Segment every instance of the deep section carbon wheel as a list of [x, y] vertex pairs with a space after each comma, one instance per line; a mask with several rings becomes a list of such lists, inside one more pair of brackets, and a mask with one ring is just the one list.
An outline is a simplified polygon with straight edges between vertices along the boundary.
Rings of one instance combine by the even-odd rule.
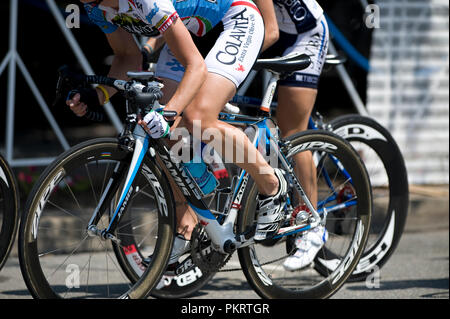
[[[315, 231], [305, 226], [304, 231], [279, 238], [242, 248], [238, 250], [239, 259], [245, 275], [252, 288], [263, 298], [326, 298], [331, 296], [343, 285], [358, 263], [366, 242], [369, 232], [372, 204], [371, 191], [367, 172], [360, 158], [348, 142], [331, 133], [317, 130], [302, 132], [286, 139], [287, 149], [285, 155], [293, 168], [300, 156], [308, 155], [312, 157], [314, 165], [311, 164], [316, 187], [310, 196], [316, 195], [317, 199], [312, 202], [321, 216], [322, 222], [328, 233], [328, 238], [320, 249], [316, 257], [329, 267], [320, 271], [310, 267], [294, 270], [285, 268], [284, 263], [296, 250], [295, 240], [302, 238], [308, 231]], [[255, 223], [257, 189], [253, 186], [243, 207], [244, 211], [239, 220], [239, 232], [243, 232]], [[292, 218], [301, 206], [299, 192], [288, 173], [286, 177], [290, 184], [289, 199], [286, 209], [286, 215], [281, 227], [291, 226], [297, 220]]]
[[[34, 298], [142, 298], [148, 295], [150, 291], [158, 282], [166, 266], [172, 246], [175, 221], [175, 214], [170, 186], [165, 176], [154, 160], [145, 156], [141, 169], [137, 173], [128, 200], [139, 203], [140, 210], [123, 211], [113, 237], [104, 238], [88, 232], [87, 227], [94, 212], [111, 177], [127, 174], [132, 152], [121, 147], [116, 139], [95, 139], [76, 146], [59, 156], [44, 172], [29, 195], [21, 223], [19, 241], [19, 253], [21, 270], [27, 286]], [[126, 241], [117, 240], [128, 237], [139, 238], [142, 249], [155, 256], [138, 281], [130, 282], [113, 250], [122, 249], [128, 252], [132, 250]], [[106, 211], [97, 224], [100, 229], [104, 229], [109, 225], [110, 217]], [[146, 237], [139, 237], [140, 226], [147, 226]]]
[[359, 281], [364, 280], [374, 271], [383, 267], [397, 247], [402, 235], [407, 218], [409, 203], [408, 177], [403, 156], [398, 146], [389, 131], [373, 119], [359, 115], [354, 114], [338, 117], [330, 122], [332, 131], [349, 141], [359, 154], [365, 165], [370, 177], [373, 195], [373, 211], [368, 242], [365, 250], [358, 265], [350, 277], [349, 281]]

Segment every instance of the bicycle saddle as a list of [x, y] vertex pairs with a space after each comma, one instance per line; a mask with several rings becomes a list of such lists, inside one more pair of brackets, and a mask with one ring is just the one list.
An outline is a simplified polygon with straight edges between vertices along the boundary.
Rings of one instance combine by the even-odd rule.
[[311, 61], [309, 56], [305, 54], [295, 53], [283, 57], [267, 59], [258, 59], [252, 69], [258, 70], [265, 69], [278, 73], [292, 72], [305, 69], [310, 65]]

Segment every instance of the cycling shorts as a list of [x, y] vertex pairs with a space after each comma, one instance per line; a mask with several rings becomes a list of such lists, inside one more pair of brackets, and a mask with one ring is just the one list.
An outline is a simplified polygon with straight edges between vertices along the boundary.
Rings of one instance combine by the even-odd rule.
[[307, 54], [311, 60], [311, 65], [306, 69], [293, 73], [288, 77], [279, 81], [279, 85], [285, 86], [302, 87], [317, 89], [320, 77], [325, 61], [328, 49], [329, 32], [327, 23], [325, 17], [323, 16], [317, 20], [316, 27], [306, 32], [299, 34], [291, 34], [280, 31], [280, 37], [278, 41], [263, 53], [262, 57], [266, 58], [270, 58], [287, 55], [293, 53], [298, 53]]
[[[245, 79], [252, 68], [258, 56], [264, 40], [264, 25], [263, 20], [259, 11], [253, 2], [248, 0], [234, 0], [230, 7], [221, 21], [220, 24], [223, 29], [215, 40], [213, 45], [205, 57], [205, 62], [209, 72], [218, 74], [230, 80], [238, 87]], [[185, 69], [177, 60], [166, 44], [161, 51], [156, 68], [156, 76], [169, 79], [180, 82], [184, 74]], [[198, 38], [196, 42], [201, 42], [204, 38]]]

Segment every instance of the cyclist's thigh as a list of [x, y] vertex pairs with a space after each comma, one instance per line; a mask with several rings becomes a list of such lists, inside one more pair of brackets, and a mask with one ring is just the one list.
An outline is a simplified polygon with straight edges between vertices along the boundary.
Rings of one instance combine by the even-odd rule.
[[214, 127], [219, 124], [218, 115], [227, 101], [229, 101], [234, 95], [236, 91], [236, 87], [232, 81], [220, 75], [210, 72], [209, 72], [205, 81], [200, 89], [192, 101], [184, 111], [182, 124], [183, 123], [189, 128], [196, 124], [192, 121], [201, 120], [201, 128]]

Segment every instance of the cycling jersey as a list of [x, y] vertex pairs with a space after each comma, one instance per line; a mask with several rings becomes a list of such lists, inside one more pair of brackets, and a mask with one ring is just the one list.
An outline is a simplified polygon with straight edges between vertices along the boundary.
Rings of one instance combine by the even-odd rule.
[[273, 0], [274, 6], [279, 28], [281, 31], [292, 34], [299, 34], [311, 30], [317, 26], [317, 21], [323, 14], [323, 10], [317, 2], [316, 0]]
[[[264, 24], [258, 9], [252, 1], [248, 0], [234, 0], [220, 22], [220, 33], [214, 41], [212, 48], [208, 48], [205, 60], [208, 72], [218, 74], [232, 81], [237, 87], [244, 81], [256, 60], [259, 54], [264, 38]], [[170, 50], [166, 44], [160, 53], [156, 69], [156, 75], [160, 77], [171, 79], [178, 82], [182, 79], [185, 70]], [[199, 43], [205, 38], [199, 38]], [[213, 35], [217, 32], [217, 27]]]
[[[204, 35], [220, 22], [223, 26], [223, 30], [217, 38], [214, 45], [205, 58], [205, 62], [209, 72], [219, 74], [233, 82], [236, 86], [240, 85], [247, 76], [257, 58], [264, 39], [264, 24], [260, 12], [254, 3], [249, 0], [119, 0], [119, 10], [108, 7], [91, 3], [85, 4], [86, 10], [91, 20], [96, 24], [106, 33], [112, 33], [120, 27], [131, 33], [135, 33], [146, 36], [156, 36], [165, 32], [174, 21], [180, 17], [187, 28], [192, 33], [200, 37]], [[156, 75], [178, 81], [183, 77], [185, 70], [166, 45], [161, 52], [157, 66]]]
[[223, 17], [231, 5], [234, 0], [119, 0], [119, 9], [117, 10], [106, 6], [89, 3], [85, 4], [86, 11], [90, 19], [102, 29], [104, 33], [112, 33], [119, 27], [129, 32], [149, 37], [158, 35], [162, 33], [179, 17], [180, 17], [190, 32], [198, 36], [202, 36], [216, 25]]

